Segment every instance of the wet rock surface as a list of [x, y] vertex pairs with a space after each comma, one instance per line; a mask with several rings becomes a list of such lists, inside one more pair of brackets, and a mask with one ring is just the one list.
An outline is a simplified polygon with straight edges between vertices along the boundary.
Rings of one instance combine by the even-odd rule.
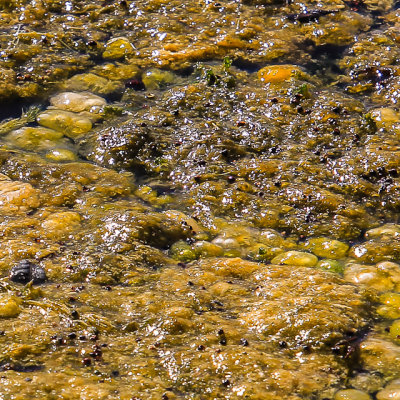
[[46, 274], [44, 269], [39, 265], [33, 263], [28, 260], [22, 260], [17, 264], [12, 267], [10, 273], [10, 280], [17, 283], [26, 284], [31, 281], [35, 284], [40, 284], [46, 282]]
[[0, 1], [2, 28], [0, 35], [0, 246], [1, 394], [4, 399], [193, 399], [387, 399], [398, 395], [400, 328], [399, 119], [399, 11], [396, 1], [279, 2], [275, 1], [197, 1], [34, 2]]

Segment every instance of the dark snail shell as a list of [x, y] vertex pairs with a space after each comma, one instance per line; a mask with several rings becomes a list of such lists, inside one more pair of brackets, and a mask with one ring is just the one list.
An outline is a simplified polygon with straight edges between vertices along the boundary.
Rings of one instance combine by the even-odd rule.
[[27, 260], [23, 260], [18, 263], [12, 267], [10, 274], [10, 280], [17, 283], [25, 284], [31, 281], [35, 284], [40, 284], [46, 281], [47, 277], [45, 271], [42, 267]]

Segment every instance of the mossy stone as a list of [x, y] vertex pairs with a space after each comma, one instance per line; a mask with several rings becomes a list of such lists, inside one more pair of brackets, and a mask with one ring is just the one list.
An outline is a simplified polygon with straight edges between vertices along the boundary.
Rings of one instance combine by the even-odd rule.
[[318, 256], [324, 258], [339, 259], [345, 257], [349, 248], [350, 247], [346, 244], [337, 240], [326, 238], [314, 238], [307, 241], [304, 245], [305, 248], [313, 253]]
[[282, 264], [300, 266], [314, 267], [318, 262], [318, 258], [314, 255], [309, 253], [297, 251], [289, 251], [278, 255], [271, 260], [271, 264]]

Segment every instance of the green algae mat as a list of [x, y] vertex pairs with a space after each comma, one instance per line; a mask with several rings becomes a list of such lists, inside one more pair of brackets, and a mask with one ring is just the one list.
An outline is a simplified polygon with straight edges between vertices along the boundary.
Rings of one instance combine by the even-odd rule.
[[400, 399], [400, 1], [391, 0], [306, 1], [284, 0], [167, 0], [112, 1], [0, 0], [0, 400], [93, 400], [241, 400], [381, 400]]

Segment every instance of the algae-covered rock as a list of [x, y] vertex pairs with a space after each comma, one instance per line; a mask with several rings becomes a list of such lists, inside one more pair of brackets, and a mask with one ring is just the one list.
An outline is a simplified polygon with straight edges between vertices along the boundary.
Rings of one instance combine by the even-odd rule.
[[221, 247], [212, 243], [205, 241], [197, 241], [194, 245], [194, 250], [195, 252], [198, 257], [218, 257], [223, 255], [225, 250]]
[[261, 82], [266, 83], [272, 83], [276, 84], [293, 79], [299, 79], [303, 78], [307, 76], [300, 68], [294, 65], [274, 65], [265, 67], [258, 71], [257, 75]]
[[57, 213], [52, 214], [48, 217], [41, 223], [45, 235], [50, 238], [59, 238], [66, 237], [74, 231], [78, 229], [81, 223], [81, 217], [78, 213], [70, 211], [65, 212]]
[[102, 76], [110, 80], [125, 80], [133, 78], [138, 77], [140, 73], [140, 69], [137, 65], [133, 64], [113, 63], [105, 63], [107, 64], [97, 65], [93, 68], [93, 72], [97, 75]]
[[344, 389], [346, 390], [341, 390], [335, 393], [334, 400], [370, 400], [373, 398], [367, 393], [359, 390], [353, 389]]
[[334, 259], [323, 259], [325, 260], [320, 260], [317, 265], [317, 267], [330, 272], [337, 273], [342, 275], [344, 271], [345, 267], [344, 263]]
[[185, 262], [189, 262], [195, 259], [196, 259], [196, 254], [195, 252], [190, 245], [182, 241], [180, 241], [175, 243], [170, 247], [169, 254], [173, 259]]
[[177, 78], [174, 74], [170, 72], [157, 69], [151, 69], [143, 74], [142, 80], [146, 88], [151, 90], [158, 89], [164, 85], [172, 83]]
[[16, 299], [12, 298], [11, 297], [2, 295], [0, 298], [0, 318], [14, 318], [18, 316], [21, 312], [20, 303], [21, 302]]
[[77, 112], [88, 111], [94, 113], [98, 113], [107, 103], [105, 99], [89, 92], [62, 92], [50, 98], [51, 105], [59, 109], [68, 111]]
[[25, 127], [11, 132], [7, 135], [6, 140], [10, 143], [21, 148], [28, 150], [40, 150], [52, 148], [62, 143], [63, 133], [58, 131], [41, 127]]
[[381, 262], [373, 266], [371, 265], [352, 264], [348, 265], [345, 270], [344, 275], [345, 280], [357, 284], [372, 288], [379, 291], [400, 290], [400, 267], [397, 263], [389, 262]]
[[308, 344], [318, 347], [323, 342], [331, 342], [340, 337], [343, 331], [356, 326], [360, 327], [364, 323], [361, 317], [366, 311], [362, 298], [353, 285], [346, 285], [336, 276], [316, 269], [283, 265], [277, 266], [263, 266], [252, 275], [252, 281], [258, 285], [257, 293], [258, 301], [241, 314], [241, 320], [251, 329], [273, 340], [283, 339], [293, 346]]
[[377, 234], [374, 238], [359, 244], [352, 246], [348, 253], [349, 257], [353, 258], [359, 262], [370, 263], [374, 263], [385, 260], [390, 261], [394, 261], [400, 258], [400, 242], [395, 230], [391, 227], [390, 231], [386, 229], [383, 232], [381, 229], [378, 237]]
[[39, 124], [45, 127], [61, 132], [65, 135], [73, 139], [91, 130], [92, 128], [92, 123], [90, 119], [75, 113], [61, 110], [48, 110], [38, 115], [37, 120]]
[[75, 161], [77, 160], [77, 156], [73, 151], [65, 149], [53, 149], [46, 153], [46, 158], [50, 160], [58, 162], [69, 161]]
[[79, 74], [72, 77], [64, 83], [64, 90], [81, 92], [86, 91], [92, 92], [97, 94], [106, 95], [120, 91], [122, 91], [123, 87], [121, 83], [116, 81], [112, 81], [98, 75], [91, 73], [85, 74]]
[[209, 270], [218, 276], [229, 277], [235, 277], [243, 279], [251, 275], [252, 273], [260, 268], [259, 264], [252, 262], [243, 260], [239, 258], [226, 258], [224, 259], [217, 259], [209, 261], [205, 261], [201, 264], [205, 271]]
[[122, 168], [127, 169], [141, 165], [142, 155], [145, 156], [153, 151], [147, 145], [151, 140], [151, 135], [146, 127], [139, 126], [133, 121], [129, 121], [103, 128], [95, 132], [88, 134], [80, 143], [80, 154], [102, 166], [120, 169]]
[[40, 204], [40, 192], [32, 187], [29, 183], [7, 180], [0, 180], [0, 207], [5, 210], [27, 210], [37, 208]]
[[203, 230], [199, 224], [192, 218], [177, 210], [167, 210], [163, 212], [166, 216], [177, 223], [181, 224], [186, 225], [192, 230], [194, 234], [201, 233]]
[[400, 347], [392, 342], [377, 335], [372, 335], [360, 344], [360, 356], [365, 368], [371, 371], [375, 371], [381, 373], [387, 378], [396, 378], [400, 372]]
[[377, 400], [399, 400], [400, 398], [400, 382], [399, 378], [389, 382], [384, 388], [384, 389], [380, 390], [376, 395]]
[[386, 224], [376, 228], [374, 228], [369, 230], [365, 233], [365, 237], [369, 239], [370, 238], [383, 237], [387, 236], [388, 237], [396, 237], [400, 236], [400, 225], [394, 224]]
[[318, 259], [315, 255], [308, 253], [296, 251], [289, 251], [278, 255], [271, 260], [271, 264], [283, 264], [301, 266], [305, 266], [312, 267], [316, 265], [318, 261]]
[[384, 318], [391, 319], [396, 319], [400, 318], [400, 294], [393, 292], [389, 292], [382, 294], [379, 298], [379, 302], [383, 304], [377, 308], [377, 313]]
[[127, 37], [118, 37], [112, 39], [107, 42], [105, 49], [103, 53], [103, 58], [108, 59], [119, 59], [126, 56], [132, 55], [134, 52], [134, 47]]
[[311, 239], [304, 243], [304, 248], [310, 251], [319, 257], [338, 259], [345, 257], [349, 248], [347, 244], [339, 241], [327, 238], [315, 238]]

